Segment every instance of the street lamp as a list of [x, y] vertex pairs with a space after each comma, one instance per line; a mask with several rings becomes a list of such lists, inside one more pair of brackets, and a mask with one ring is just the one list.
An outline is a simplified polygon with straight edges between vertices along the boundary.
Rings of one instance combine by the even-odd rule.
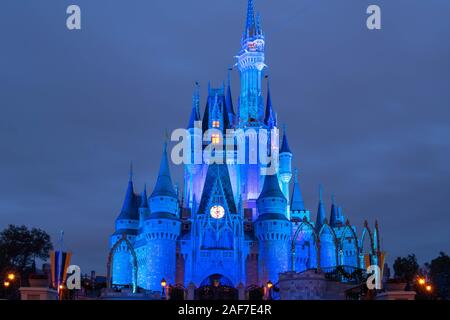
[[10, 284], [10, 282], [8, 281], [4, 281], [3, 285], [4, 287], [4, 295], [6, 299], [7, 297], [7, 289], [9, 288]]
[[13, 281], [15, 278], [15, 274], [13, 273], [9, 273], [7, 276], [8, 280]]
[[163, 277], [161, 281], [162, 292], [162, 296], [165, 297], [166, 293], [166, 290], [167, 282]]
[[272, 300], [272, 292], [271, 292], [273, 287], [273, 283], [269, 280], [267, 283], [268, 293], [268, 300]]
[[432, 286], [430, 285], [428, 285], [424, 288], [429, 292], [433, 291], [432, 290]]
[[424, 278], [420, 278], [419, 277], [418, 282], [420, 285], [425, 285], [426, 282]]
[[63, 291], [64, 287], [61, 283], [58, 287], [58, 299], [61, 300], [63, 299]]

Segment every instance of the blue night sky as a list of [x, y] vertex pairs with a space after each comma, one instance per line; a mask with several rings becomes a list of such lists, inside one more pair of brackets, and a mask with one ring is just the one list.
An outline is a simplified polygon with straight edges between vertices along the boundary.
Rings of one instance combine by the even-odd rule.
[[[56, 243], [60, 229], [65, 231], [65, 244], [74, 253], [73, 262], [80, 265], [83, 273], [93, 269], [105, 274], [109, 235], [121, 207], [126, 187], [130, 160], [134, 161], [136, 189], [140, 192], [145, 182], [152, 188], [156, 178], [165, 131], [186, 126], [191, 106], [191, 95], [195, 80], [200, 82], [203, 107], [208, 79], [216, 86], [221, 84], [238, 51], [245, 18], [246, 0], [178, 0], [95, 0], [2, 0], [0, 15], [0, 229], [11, 223], [39, 227], [48, 231]], [[372, 224], [378, 219], [384, 248], [391, 263], [398, 255], [416, 253], [422, 263], [434, 258], [442, 250], [450, 253], [449, 213], [450, 185], [450, 1], [446, 0], [276, 0], [256, 0], [266, 38], [266, 61], [269, 67], [273, 103], [281, 123], [286, 122], [295, 165], [299, 170], [305, 201], [315, 219], [318, 198], [317, 185], [323, 182], [328, 210], [331, 192], [360, 233], [365, 218]], [[379, 4], [382, 10], [382, 31], [369, 31], [364, 23], [368, 4]], [[82, 31], [68, 31], [65, 25], [66, 9], [69, 4], [78, 4], [82, 11]], [[236, 71], [232, 76], [235, 104], [238, 92], [238, 75]], [[181, 184], [182, 168], [171, 166], [175, 180]]]

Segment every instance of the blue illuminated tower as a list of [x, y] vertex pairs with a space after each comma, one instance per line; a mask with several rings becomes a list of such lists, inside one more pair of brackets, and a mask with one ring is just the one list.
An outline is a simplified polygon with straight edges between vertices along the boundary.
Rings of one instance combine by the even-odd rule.
[[257, 201], [259, 215], [255, 223], [255, 235], [258, 240], [259, 250], [259, 281], [264, 284], [268, 281], [276, 282], [278, 278], [278, 274], [289, 270], [290, 244], [292, 226], [286, 216], [287, 201], [279, 186], [277, 175], [267, 175], [264, 180], [263, 189]]
[[259, 15], [255, 16], [253, 0], [249, 0], [248, 5], [246, 23], [245, 29], [242, 36], [241, 43], [241, 49], [237, 57], [237, 65], [240, 72], [241, 84], [239, 103], [239, 127], [258, 126], [262, 124], [264, 119], [264, 113], [262, 93], [262, 85], [263, 69], [266, 67], [265, 62], [265, 46], [264, 35], [260, 26], [259, 19]]
[[110, 238], [110, 246], [115, 248], [115, 252], [112, 263], [113, 265], [112, 282], [117, 285], [130, 285], [134, 282], [133, 277], [133, 261], [132, 248], [125, 241], [121, 241], [117, 246], [115, 246], [123, 237], [131, 245], [134, 241], [138, 232], [139, 222], [139, 214], [138, 210], [140, 197], [134, 193], [132, 165], [130, 167], [130, 171], [128, 184], [124, 201], [120, 213], [115, 222], [115, 231]]
[[143, 223], [140, 240], [136, 245], [136, 251], [139, 263], [138, 276], [138, 286], [147, 290], [157, 291], [161, 289], [160, 283], [163, 278], [170, 283], [175, 283], [176, 263], [176, 243], [181, 231], [181, 222], [179, 218], [179, 207], [178, 198], [172, 183], [167, 155], [166, 145], [165, 143], [161, 161], [159, 173], [154, 189], [149, 199], [150, 213]]

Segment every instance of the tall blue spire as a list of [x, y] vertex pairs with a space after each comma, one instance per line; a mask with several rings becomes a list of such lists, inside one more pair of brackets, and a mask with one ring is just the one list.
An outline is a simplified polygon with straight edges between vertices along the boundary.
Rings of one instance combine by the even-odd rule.
[[330, 216], [330, 223], [331, 227], [336, 227], [338, 224], [339, 220], [337, 206], [336, 207], [334, 196], [332, 196], [332, 202]]
[[133, 178], [133, 170], [132, 163], [130, 164], [129, 179], [126, 192], [121, 211], [118, 218], [116, 219], [121, 220], [121, 219], [125, 220], [137, 220], [139, 219], [138, 214], [137, 201], [136, 197], [134, 193]]
[[319, 202], [317, 215], [316, 220], [316, 227], [318, 231], [321, 228], [325, 221], [325, 211], [322, 199], [322, 194], [323, 190], [322, 189], [322, 185], [319, 185]]
[[196, 121], [200, 121], [200, 99], [199, 86], [198, 82], [196, 82], [194, 92], [192, 98], [192, 109], [189, 121], [188, 128], [194, 128], [195, 122]]
[[256, 30], [257, 34], [262, 34], [261, 21], [261, 17], [259, 13], [259, 11], [256, 15]]
[[284, 126], [283, 129], [283, 139], [280, 151], [279, 153], [292, 153], [289, 146], [286, 131], [286, 126]]
[[177, 199], [177, 196], [172, 183], [167, 155], [167, 143], [164, 143], [163, 152], [161, 161], [160, 166], [158, 178], [153, 191], [150, 197], [165, 196], [169, 196]]
[[276, 126], [276, 120], [275, 113], [273, 110], [272, 102], [271, 98], [270, 89], [270, 84], [268, 79], [267, 82], [267, 98], [266, 105], [265, 116], [264, 121], [267, 126], [272, 127]]
[[248, 0], [247, 15], [246, 23], [246, 27], [244, 36], [247, 37], [251, 37], [255, 35], [256, 33], [256, 27], [255, 14], [253, 0]]
[[292, 211], [305, 211], [304, 203], [298, 180], [298, 171], [296, 168], [294, 171], [294, 182], [290, 207], [291, 212]]

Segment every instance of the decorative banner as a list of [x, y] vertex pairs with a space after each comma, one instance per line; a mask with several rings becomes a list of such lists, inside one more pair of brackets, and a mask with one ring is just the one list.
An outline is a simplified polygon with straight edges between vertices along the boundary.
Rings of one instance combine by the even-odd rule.
[[52, 287], [59, 290], [59, 286], [65, 283], [67, 274], [67, 270], [69, 266], [72, 253], [71, 252], [55, 251], [51, 251], [50, 255], [51, 269], [51, 273]]
[[370, 254], [365, 254], [364, 257], [365, 267], [366, 271], [367, 269], [371, 264], [370, 258]]
[[378, 255], [378, 260], [379, 266], [381, 270], [381, 276], [385, 275], [384, 274], [385, 255], [385, 252], [379, 252]]

